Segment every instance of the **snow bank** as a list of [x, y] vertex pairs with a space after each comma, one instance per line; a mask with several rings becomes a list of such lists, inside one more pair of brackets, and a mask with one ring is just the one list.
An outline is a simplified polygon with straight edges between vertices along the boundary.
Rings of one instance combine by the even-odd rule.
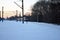
[[22, 22], [8, 21], [3, 21], [5, 22], [0, 22], [0, 40], [60, 40], [60, 25], [56, 25], [44, 23], [40, 23], [32, 22], [27, 22], [26, 24], [26, 21], [23, 25]]

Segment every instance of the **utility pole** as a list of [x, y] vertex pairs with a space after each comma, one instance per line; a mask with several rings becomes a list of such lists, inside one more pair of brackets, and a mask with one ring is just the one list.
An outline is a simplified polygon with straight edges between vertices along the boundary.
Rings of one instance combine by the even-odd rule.
[[4, 14], [3, 16], [4, 12], [3, 9], [4, 11], [4, 7], [2, 5], [2, 20], [3, 18]]
[[23, 20], [22, 18], [22, 23], [24, 23], [24, 1], [22, 0], [22, 14]]
[[18, 16], [18, 10], [16, 10], [16, 16]]
[[15, 1], [14, 3], [19, 7], [22, 9], [22, 23], [24, 23], [24, 0], [20, 0], [22, 1], [22, 7], [19, 6], [21, 5], [18, 5]]
[[2, 21], [3, 23], [4, 12], [4, 7], [2, 5]]

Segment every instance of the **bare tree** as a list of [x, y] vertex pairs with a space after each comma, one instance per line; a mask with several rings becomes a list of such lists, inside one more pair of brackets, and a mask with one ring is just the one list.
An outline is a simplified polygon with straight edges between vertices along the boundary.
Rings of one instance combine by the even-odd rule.
[[44, 21], [42, 22], [54, 23], [60, 24], [60, 3], [59, 2], [55, 3], [53, 0], [53, 2], [47, 1], [39, 1], [33, 6], [32, 11], [32, 19], [33, 21], [37, 21], [38, 20], [40, 22]]

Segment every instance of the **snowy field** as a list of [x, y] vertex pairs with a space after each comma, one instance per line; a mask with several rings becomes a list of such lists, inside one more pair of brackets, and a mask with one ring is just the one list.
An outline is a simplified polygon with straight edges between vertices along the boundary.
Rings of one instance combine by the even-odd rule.
[[44, 23], [40, 23], [32, 22], [27, 22], [26, 24], [26, 21], [23, 25], [22, 22], [8, 21], [3, 21], [5, 22], [0, 22], [0, 40], [60, 40], [60, 25], [56, 25]]

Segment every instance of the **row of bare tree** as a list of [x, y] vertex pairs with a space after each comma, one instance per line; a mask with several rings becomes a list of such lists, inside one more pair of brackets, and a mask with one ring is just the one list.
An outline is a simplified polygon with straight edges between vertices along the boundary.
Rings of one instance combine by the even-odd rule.
[[39, 1], [36, 3], [35, 4], [32, 9], [32, 13], [31, 20], [32, 21], [45, 22], [51, 23], [55, 23], [60, 24], [60, 3], [59, 2], [53, 3], [55, 2], [43, 1]]

